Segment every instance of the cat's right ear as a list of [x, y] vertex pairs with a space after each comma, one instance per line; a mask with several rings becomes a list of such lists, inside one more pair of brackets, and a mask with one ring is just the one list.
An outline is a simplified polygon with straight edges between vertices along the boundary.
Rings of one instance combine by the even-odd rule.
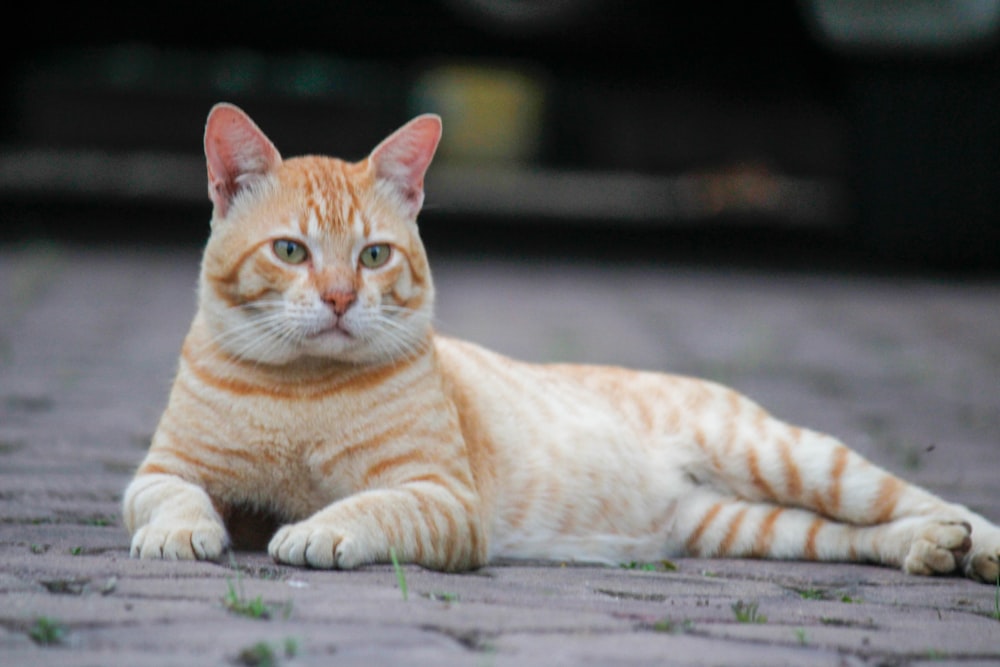
[[370, 162], [374, 167], [376, 177], [392, 184], [400, 196], [408, 215], [415, 218], [423, 204], [424, 196], [424, 176], [435, 154], [442, 132], [442, 123], [439, 116], [432, 114], [425, 114], [415, 118], [399, 129], [379, 144], [370, 155]]
[[280, 154], [273, 144], [252, 120], [239, 107], [226, 103], [219, 103], [212, 108], [207, 120], [204, 141], [207, 163], [209, 196], [215, 207], [215, 217], [221, 218], [225, 216], [233, 200], [240, 190], [267, 174], [281, 163]]

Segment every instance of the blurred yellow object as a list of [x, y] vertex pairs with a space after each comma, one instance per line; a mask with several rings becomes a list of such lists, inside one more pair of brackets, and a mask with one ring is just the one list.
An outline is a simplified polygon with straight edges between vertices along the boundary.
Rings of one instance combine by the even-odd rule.
[[419, 112], [431, 111], [441, 114], [444, 122], [444, 133], [439, 151], [440, 158], [460, 162], [513, 164], [531, 162], [537, 155], [541, 140], [544, 106], [544, 87], [538, 77], [514, 68], [465, 65], [445, 65], [428, 70], [418, 79], [414, 92], [414, 105]]

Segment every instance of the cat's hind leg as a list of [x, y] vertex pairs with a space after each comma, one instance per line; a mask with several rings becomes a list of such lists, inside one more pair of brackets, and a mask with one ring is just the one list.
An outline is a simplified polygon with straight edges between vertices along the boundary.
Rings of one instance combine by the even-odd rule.
[[806, 509], [726, 497], [709, 490], [702, 490], [689, 495], [683, 502], [674, 526], [675, 534], [683, 541], [686, 552], [693, 555], [711, 557], [732, 557], [878, 563], [898, 567], [912, 574], [947, 574], [957, 569], [971, 547], [969, 524], [963, 522], [922, 517], [910, 517], [881, 524], [856, 525], [835, 520]]
[[[805, 511], [790, 533], [805, 540], [800, 556], [762, 555], [855, 561], [854, 552], [861, 559], [899, 566], [915, 574], [943, 573], [958, 568], [975, 580], [994, 582], [999, 571], [1000, 528], [962, 506], [949, 503], [883, 470], [832, 437], [781, 422], [738, 393], [719, 387], [710, 387], [700, 402], [703, 413], [714, 414], [715, 419], [702, 419], [689, 427], [699, 455], [689, 471], [691, 479], [720, 495], [772, 507], [774, 512]], [[830, 546], [840, 541], [824, 540], [817, 544], [831, 549], [810, 549], [810, 535], [847, 535], [846, 550]], [[879, 543], [866, 546], [869, 539]]]

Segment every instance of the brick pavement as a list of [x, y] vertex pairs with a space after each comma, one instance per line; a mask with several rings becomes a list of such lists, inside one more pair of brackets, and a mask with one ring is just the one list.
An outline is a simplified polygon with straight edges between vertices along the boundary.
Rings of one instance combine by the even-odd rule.
[[[996, 589], [955, 578], [917, 578], [869, 566], [678, 559], [677, 571], [501, 564], [467, 575], [446, 575], [405, 567], [406, 601], [392, 567], [371, 567], [355, 572], [316, 572], [276, 566], [263, 554], [239, 553], [227, 564], [140, 562], [127, 559], [128, 538], [120, 525], [119, 498], [163, 408], [181, 339], [193, 313], [198, 251], [26, 244], [0, 247], [0, 665], [204, 665], [267, 664], [310, 665], [847, 665], [996, 664], [1000, 659], [1000, 621], [994, 618]], [[617, 363], [706, 376], [730, 383], [786, 419], [834, 433], [880, 464], [1000, 520], [1000, 283], [670, 267], [462, 260], [436, 257], [440, 329], [527, 359]], [[245, 603], [260, 602], [268, 618], [258, 619], [228, 611], [223, 599], [231, 589]], [[738, 622], [733, 605], [756, 605], [759, 622]]]

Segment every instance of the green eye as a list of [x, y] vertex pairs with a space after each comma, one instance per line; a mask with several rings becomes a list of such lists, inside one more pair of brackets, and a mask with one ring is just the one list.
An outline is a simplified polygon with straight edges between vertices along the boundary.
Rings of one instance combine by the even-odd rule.
[[391, 247], [387, 244], [376, 244], [365, 247], [362, 251], [360, 257], [360, 261], [363, 266], [367, 268], [372, 269], [380, 267], [387, 263], [391, 255]]
[[300, 264], [308, 258], [308, 252], [305, 245], [293, 240], [283, 239], [275, 240], [272, 246], [274, 251], [278, 258], [287, 263], [292, 264]]

